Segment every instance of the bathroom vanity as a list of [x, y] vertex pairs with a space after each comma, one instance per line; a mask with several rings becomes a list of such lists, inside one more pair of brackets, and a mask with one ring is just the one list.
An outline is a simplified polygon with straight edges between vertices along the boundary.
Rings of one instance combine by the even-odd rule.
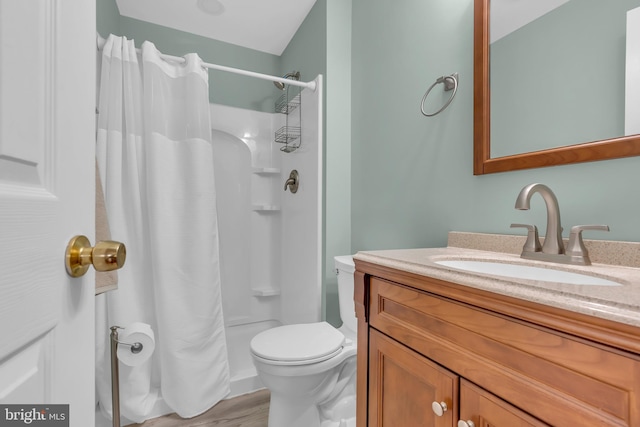
[[[357, 427], [435, 427], [600, 426], [640, 426], [640, 268], [595, 264], [587, 267], [559, 266], [520, 259], [518, 255], [454, 247], [445, 248], [360, 252], [355, 257], [355, 303], [358, 320]], [[437, 264], [442, 259], [475, 260], [556, 268], [611, 279], [621, 286], [581, 285], [472, 273]]]

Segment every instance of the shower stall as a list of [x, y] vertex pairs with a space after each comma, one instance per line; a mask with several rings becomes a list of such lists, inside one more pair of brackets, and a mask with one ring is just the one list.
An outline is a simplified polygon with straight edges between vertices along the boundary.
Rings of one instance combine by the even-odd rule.
[[[231, 397], [262, 388], [252, 363], [249, 348], [250, 339], [261, 331], [284, 324], [315, 322], [321, 320], [322, 288], [321, 278], [322, 188], [322, 76], [318, 76], [316, 90], [305, 89], [300, 92], [293, 88], [282, 93], [290, 107], [277, 109], [273, 114], [211, 104], [211, 119], [213, 131], [214, 160], [220, 239], [220, 256], [223, 305], [231, 375]], [[290, 152], [283, 144], [276, 141], [276, 134], [287, 125], [299, 129], [299, 139], [288, 145], [298, 147]], [[283, 187], [292, 169], [299, 172], [299, 188], [295, 194]]]

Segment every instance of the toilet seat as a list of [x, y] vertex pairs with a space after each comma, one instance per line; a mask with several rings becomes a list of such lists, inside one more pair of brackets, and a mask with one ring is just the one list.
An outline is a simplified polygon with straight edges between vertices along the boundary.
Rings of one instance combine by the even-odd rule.
[[326, 322], [317, 322], [319, 323], [299, 324], [281, 326], [262, 332], [253, 338], [250, 345], [252, 354], [267, 363], [277, 365], [303, 365], [321, 362], [336, 356], [342, 349], [346, 337], [335, 328]]

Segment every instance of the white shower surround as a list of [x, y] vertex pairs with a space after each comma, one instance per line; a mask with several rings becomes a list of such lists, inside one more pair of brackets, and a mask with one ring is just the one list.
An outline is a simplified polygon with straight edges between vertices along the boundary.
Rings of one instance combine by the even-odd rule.
[[[322, 284], [322, 202], [322, 79], [319, 75], [317, 91], [306, 89], [301, 94], [302, 146], [292, 153], [280, 152], [281, 144], [274, 143], [274, 132], [284, 124], [285, 116], [279, 113], [266, 113], [215, 104], [211, 106], [219, 222], [223, 303], [231, 376], [231, 397], [263, 388], [254, 368], [249, 351], [249, 341], [259, 332], [283, 324], [315, 322], [321, 320]], [[300, 185], [297, 194], [282, 190], [292, 168], [299, 171]], [[295, 123], [299, 113], [295, 110], [289, 119]]]

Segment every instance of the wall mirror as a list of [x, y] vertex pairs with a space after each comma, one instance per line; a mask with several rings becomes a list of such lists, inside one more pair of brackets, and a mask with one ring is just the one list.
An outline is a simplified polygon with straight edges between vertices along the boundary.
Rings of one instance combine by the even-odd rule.
[[[582, 0], [549, 0], [554, 6], [528, 23], [510, 32], [496, 26], [492, 45], [491, 4], [500, 0], [475, 0], [474, 31], [474, 175], [635, 156], [640, 155], [640, 129], [625, 123], [625, 84], [626, 34], [627, 10], [640, 10], [640, 0], [617, 0], [613, 2]], [[586, 11], [575, 11], [579, 7], [605, 8]], [[539, 4], [540, 0], [510, 2], [520, 4], [527, 2]], [[619, 11], [613, 11], [613, 4], [622, 6]], [[508, 17], [507, 21], [516, 23], [515, 17]]]

